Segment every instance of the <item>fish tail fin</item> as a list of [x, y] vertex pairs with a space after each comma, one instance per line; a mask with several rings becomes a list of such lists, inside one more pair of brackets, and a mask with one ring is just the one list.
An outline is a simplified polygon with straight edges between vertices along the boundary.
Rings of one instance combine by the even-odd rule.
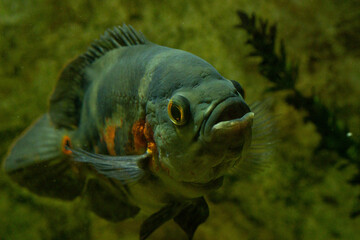
[[4, 170], [14, 181], [39, 195], [59, 198], [67, 200], [71, 200], [81, 193], [83, 187], [84, 181], [80, 174], [77, 173], [75, 168], [64, 151], [62, 142], [66, 139], [66, 130], [60, 129], [56, 129], [52, 124], [47, 114], [45, 114], [26, 130], [14, 144], [4, 162]]

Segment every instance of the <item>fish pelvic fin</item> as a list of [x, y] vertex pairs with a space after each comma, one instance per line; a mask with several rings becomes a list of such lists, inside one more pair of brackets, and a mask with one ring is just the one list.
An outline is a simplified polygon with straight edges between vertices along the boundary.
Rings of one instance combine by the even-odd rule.
[[148, 217], [142, 224], [140, 228], [140, 240], [144, 240], [148, 238], [150, 235], [152, 233], [158, 228], [166, 222], [171, 219], [175, 217], [182, 209], [188, 205], [187, 203], [181, 203], [175, 202], [173, 203], [169, 203], [169, 204], [165, 206], [157, 212]]
[[82, 149], [72, 149], [68, 147], [68, 149], [72, 152], [73, 160], [77, 162], [85, 163], [89, 164], [95, 168], [99, 173], [107, 177], [116, 179], [121, 181], [125, 183], [129, 183], [136, 182], [144, 176], [144, 171], [141, 167], [145, 161], [147, 159], [151, 156], [150, 153], [145, 153], [141, 155], [121, 156], [112, 156], [104, 155], [93, 153], [88, 152]]
[[72, 200], [81, 193], [84, 185], [84, 179], [78, 172], [68, 159], [68, 156], [63, 152], [62, 145], [63, 139], [66, 139], [67, 133], [64, 129], [56, 129], [50, 121], [49, 116], [45, 114], [26, 130], [13, 145], [6, 158], [3, 166], [6, 173], [16, 182], [39, 195], [44, 196], [60, 198], [66, 200]]
[[154, 231], [166, 222], [172, 219], [176, 222], [187, 235], [188, 236], [188, 240], [192, 240], [195, 232], [198, 226], [204, 222], [205, 222], [209, 215], [209, 209], [207, 204], [204, 198], [200, 197], [192, 201], [180, 202], [176, 202], [170, 203], [158, 211], [150, 216], [142, 223], [140, 231], [140, 240], [144, 240], [148, 238]]
[[207, 219], [209, 215], [209, 210], [208, 205], [204, 198], [202, 197], [194, 200], [193, 203], [187, 206], [175, 217], [174, 216], [174, 221], [180, 226], [187, 235], [189, 240], [192, 240], [195, 232], [199, 225], [205, 222]]
[[111, 29], [108, 29], [99, 39], [94, 41], [85, 53], [79, 56], [66, 65], [61, 73], [51, 97], [50, 102], [49, 113], [52, 121], [56, 127], [62, 127], [70, 129], [74, 129], [79, 125], [80, 117], [84, 94], [90, 82], [85, 76], [85, 69], [95, 61], [103, 56], [112, 50], [124, 47], [143, 45], [150, 43], [141, 32], [136, 31], [132, 26], [128, 26], [124, 24], [123, 26], [117, 26]]

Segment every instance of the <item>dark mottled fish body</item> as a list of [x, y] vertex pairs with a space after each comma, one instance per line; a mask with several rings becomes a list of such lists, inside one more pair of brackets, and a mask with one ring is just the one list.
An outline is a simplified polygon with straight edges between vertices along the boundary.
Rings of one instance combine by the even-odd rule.
[[244, 101], [244, 93], [239, 83], [225, 79], [209, 63], [190, 53], [157, 45], [150, 42], [130, 27], [124, 26], [107, 31], [99, 40], [95, 41], [86, 53], [78, 57], [65, 67], [50, 100], [49, 113], [42, 117], [19, 138], [6, 159], [4, 168], [11, 178], [37, 194], [71, 200], [80, 195], [87, 200], [92, 211], [109, 220], [117, 221], [136, 216], [141, 210], [150, 215], [141, 226], [140, 239], [144, 239], [163, 223], [173, 218], [191, 240], [197, 227], [208, 218], [208, 207], [202, 195], [221, 186], [224, 174], [242, 163], [250, 145], [252, 132], [253, 114]]

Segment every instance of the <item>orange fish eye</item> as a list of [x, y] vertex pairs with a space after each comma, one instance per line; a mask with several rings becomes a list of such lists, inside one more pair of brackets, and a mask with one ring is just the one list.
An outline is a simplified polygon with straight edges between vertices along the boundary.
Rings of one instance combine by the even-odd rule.
[[170, 119], [175, 125], [180, 126], [184, 125], [188, 121], [189, 113], [189, 105], [188, 101], [185, 97], [178, 95], [176, 96], [175, 96], [169, 101], [167, 109], [168, 114]]

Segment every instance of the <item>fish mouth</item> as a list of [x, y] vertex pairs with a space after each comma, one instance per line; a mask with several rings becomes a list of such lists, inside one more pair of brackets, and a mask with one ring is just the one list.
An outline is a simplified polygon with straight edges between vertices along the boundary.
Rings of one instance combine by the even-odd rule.
[[207, 190], [214, 190], [219, 188], [222, 186], [224, 177], [223, 176], [218, 178], [217, 178], [205, 183], [197, 182], [187, 182], [183, 181], [182, 183], [186, 186], [198, 189]]
[[203, 139], [207, 142], [222, 142], [226, 143], [235, 141], [239, 143], [234, 145], [243, 145], [244, 139], [246, 137], [251, 137], [251, 129], [253, 121], [254, 114], [247, 105], [241, 98], [237, 97], [230, 97], [219, 103], [214, 107], [210, 115], [203, 125]]

